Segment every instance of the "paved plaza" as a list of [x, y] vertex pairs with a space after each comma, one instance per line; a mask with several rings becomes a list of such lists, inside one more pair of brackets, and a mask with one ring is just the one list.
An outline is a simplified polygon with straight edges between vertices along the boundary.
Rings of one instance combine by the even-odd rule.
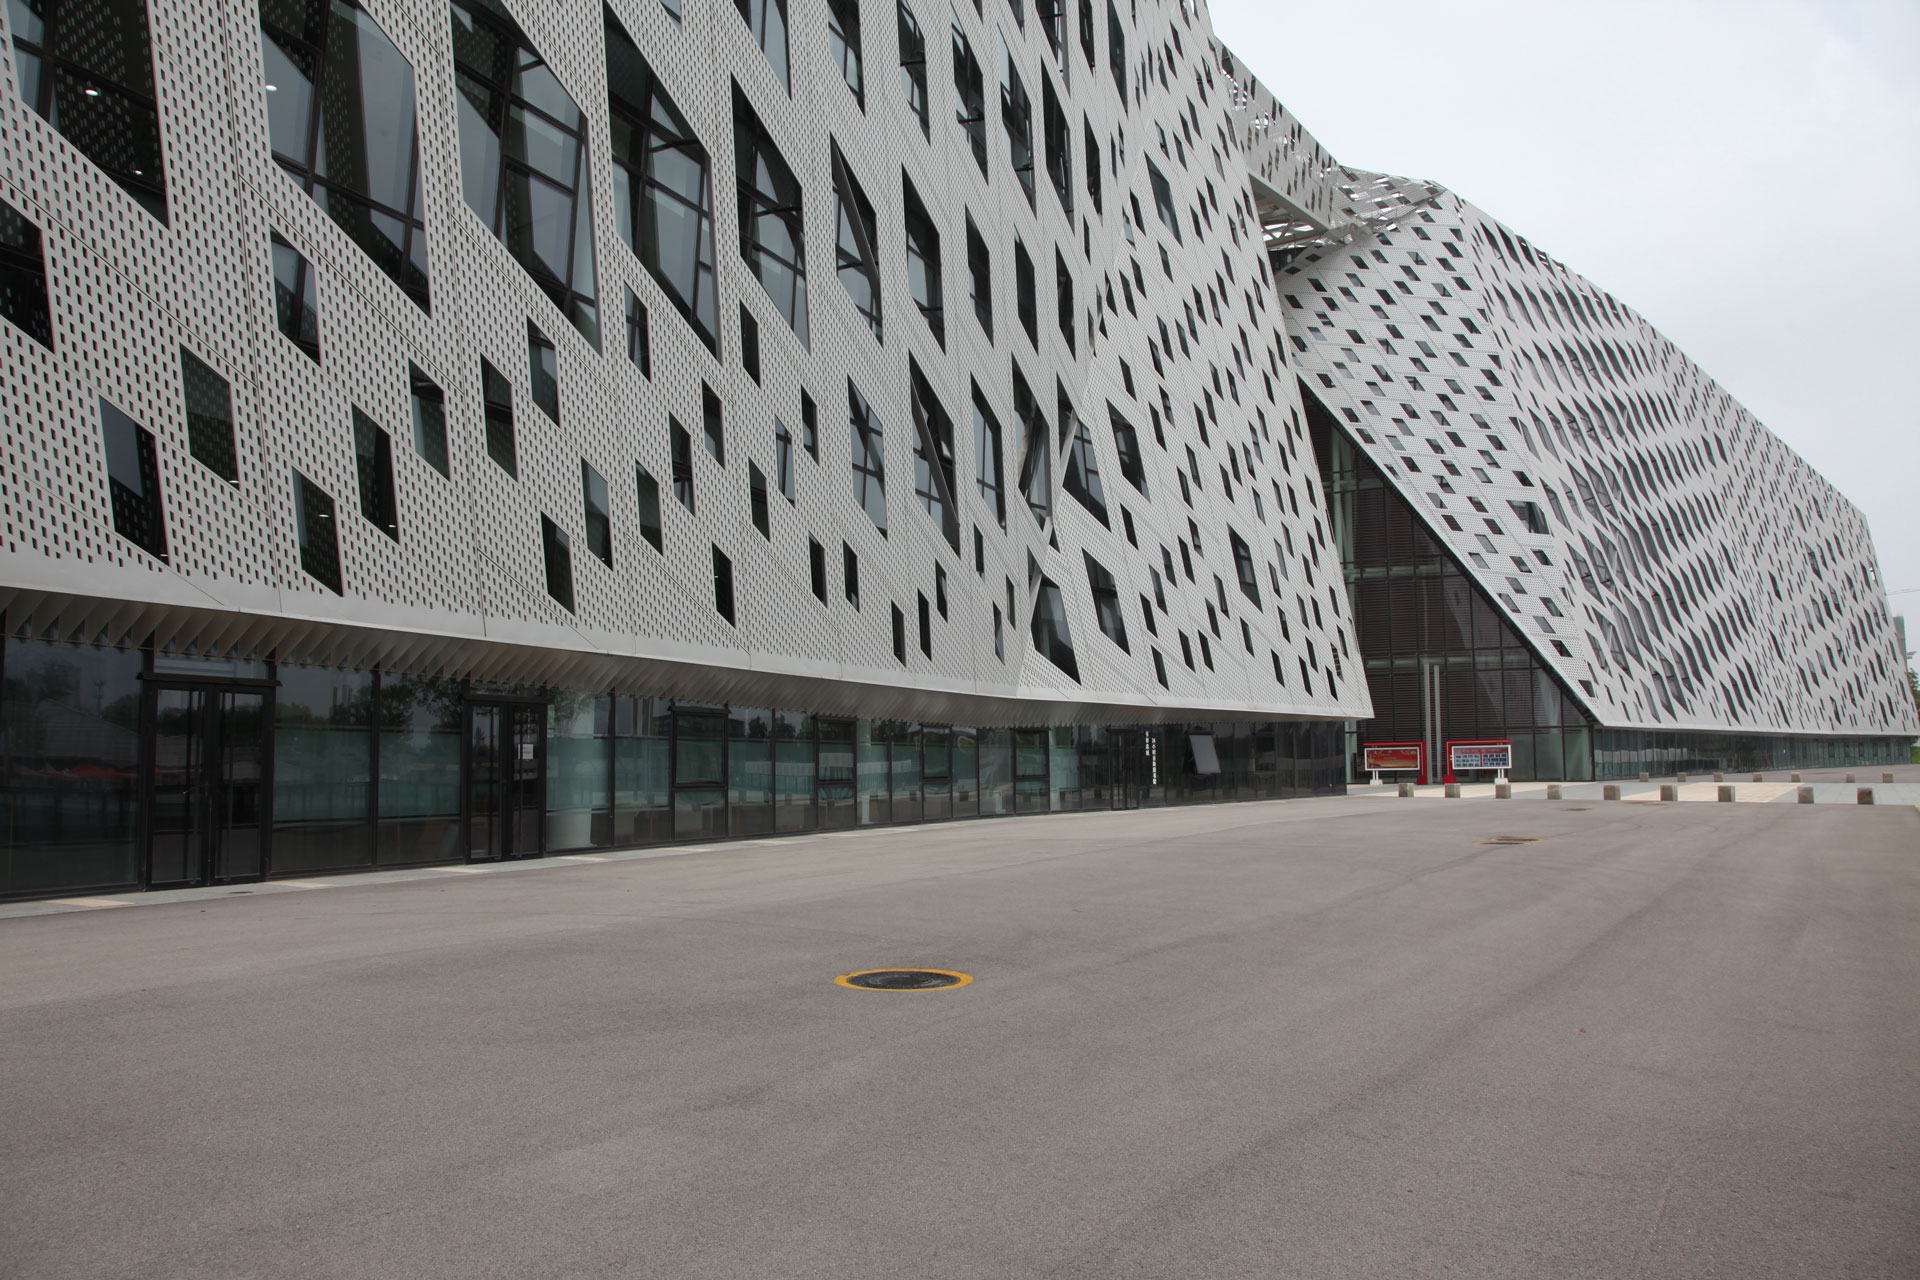
[[[1920, 814], [1912, 806], [1410, 802], [1355, 797], [956, 824], [464, 870], [292, 882], [149, 899], [140, 908], [19, 906], [0, 934], [0, 1275], [12, 1277], [955, 1277], [1902, 1276], [1920, 1263]], [[849, 991], [836, 975], [897, 965], [964, 971], [973, 983], [944, 991]]]

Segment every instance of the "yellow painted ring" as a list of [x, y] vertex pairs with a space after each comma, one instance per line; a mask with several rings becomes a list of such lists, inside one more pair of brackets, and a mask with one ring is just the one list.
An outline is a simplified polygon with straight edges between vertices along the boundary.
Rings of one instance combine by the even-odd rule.
[[834, 983], [848, 989], [866, 991], [878, 991], [887, 989], [859, 986], [850, 980], [872, 973], [907, 972], [918, 972], [938, 974], [955, 978], [955, 982], [947, 986], [927, 988], [897, 988], [893, 990], [918, 991], [946, 991], [955, 990], [970, 984], [974, 980], [971, 975], [960, 972], [927, 968], [920, 966], [891, 966], [882, 968], [854, 972], [837, 976]]

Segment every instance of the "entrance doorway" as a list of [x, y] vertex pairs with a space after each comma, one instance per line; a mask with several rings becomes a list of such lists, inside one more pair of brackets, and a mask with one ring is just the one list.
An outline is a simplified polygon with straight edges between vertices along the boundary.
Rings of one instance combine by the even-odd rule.
[[265, 869], [269, 693], [262, 689], [151, 682], [145, 690], [145, 719], [150, 728], [142, 780], [145, 821], [145, 878], [150, 888], [178, 888], [261, 879]]
[[544, 847], [547, 706], [538, 703], [474, 702], [467, 704], [465, 803], [469, 861], [490, 861], [541, 857]]
[[1122, 810], [1138, 809], [1141, 805], [1147, 781], [1147, 735], [1138, 729], [1116, 729], [1110, 731], [1108, 740], [1110, 791], [1110, 808]]

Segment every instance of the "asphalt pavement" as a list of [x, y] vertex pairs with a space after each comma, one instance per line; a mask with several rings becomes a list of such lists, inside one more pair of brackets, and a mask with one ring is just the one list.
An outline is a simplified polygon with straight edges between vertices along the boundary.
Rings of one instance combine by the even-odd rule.
[[[885, 829], [660, 857], [182, 898], [141, 910], [78, 910], [0, 920], [0, 1272], [8, 1277], [1118, 1277], [1892, 1277], [1920, 1275], [1920, 818], [1911, 806], [1413, 802], [1350, 798]], [[850, 991], [836, 975], [897, 965], [960, 971], [975, 981], [947, 991]]]

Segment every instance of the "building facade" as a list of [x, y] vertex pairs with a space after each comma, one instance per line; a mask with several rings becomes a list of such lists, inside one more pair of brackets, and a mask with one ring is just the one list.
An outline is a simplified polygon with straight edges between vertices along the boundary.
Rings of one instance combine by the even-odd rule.
[[[1343, 170], [1219, 44], [1191, 0], [825, 0], [16, 0], [6, 8], [0, 110], [1, 421], [2, 895], [158, 887], [880, 823], [1325, 793], [1344, 787], [1349, 725], [1401, 696], [1367, 643], [1363, 462], [1403, 497], [1408, 483], [1344, 413], [1332, 322], [1286, 300], [1335, 290], [1333, 248], [1402, 253], [1410, 217], [1470, 248], [1476, 272], [1495, 270], [1482, 218], [1436, 187]], [[1620, 632], [1632, 654], [1589, 669], [1549, 646], [1417, 501], [1396, 515], [1446, 582], [1486, 606], [1498, 663], [1563, 699], [1527, 740], [1537, 762], [1600, 769], [1610, 730], [1885, 736], [1904, 730], [1881, 710], [1871, 551], [1855, 512], [1813, 478], [1804, 497], [1824, 593], [1790, 577], [1773, 621], [1819, 618], [1770, 668], [1742, 614], [1740, 668], [1660, 669], [1652, 633]], [[1798, 476], [1799, 463], [1689, 370], [1672, 431], [1719, 430], [1720, 466], [1746, 448]], [[1722, 536], [1713, 608], [1737, 610], [1760, 570], [1799, 548]], [[1576, 542], [1540, 541], [1530, 601], [1569, 585]], [[1500, 342], [1490, 285], [1457, 313]], [[1588, 536], [1627, 537], [1612, 486]], [[1629, 565], [1606, 561], [1627, 625]], [[1509, 449], [1556, 448], [1537, 428]]]

